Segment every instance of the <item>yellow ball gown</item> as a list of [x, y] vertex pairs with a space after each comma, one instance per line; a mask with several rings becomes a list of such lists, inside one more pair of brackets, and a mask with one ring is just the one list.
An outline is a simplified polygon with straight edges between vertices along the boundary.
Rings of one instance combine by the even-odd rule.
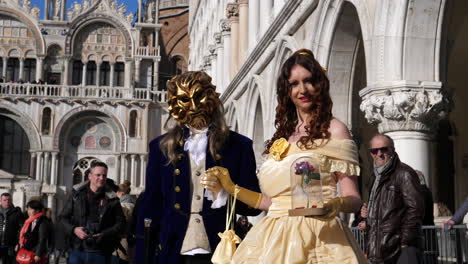
[[334, 176], [333, 172], [341, 172], [350, 175], [359, 175], [359, 168], [357, 148], [353, 140], [338, 140], [330, 139], [326, 145], [313, 150], [303, 150], [294, 143], [289, 145], [281, 160], [277, 161], [270, 156], [264, 163], [258, 173], [259, 182], [262, 192], [271, 198], [272, 202], [267, 215], [251, 229], [239, 246], [232, 259], [232, 263], [253, 264], [261, 264], [337, 263], [341, 264], [356, 263], [367, 263], [360, 249], [348, 228], [337, 218], [325, 222], [312, 217], [296, 216], [292, 217], [288, 216], [288, 209], [291, 209], [291, 194], [290, 169], [296, 159], [303, 157], [310, 157], [320, 164], [322, 182], [323, 198], [325, 202], [337, 196], [337, 181]]

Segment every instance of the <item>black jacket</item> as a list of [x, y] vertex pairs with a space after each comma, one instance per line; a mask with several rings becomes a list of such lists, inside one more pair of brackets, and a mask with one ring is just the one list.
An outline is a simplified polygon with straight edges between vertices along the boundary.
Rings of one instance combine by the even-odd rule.
[[50, 221], [44, 216], [40, 216], [42, 217], [37, 218], [35, 227], [31, 231], [32, 222], [24, 236], [26, 240], [26, 242], [23, 247], [27, 250], [35, 252], [35, 255], [41, 257], [47, 253], [49, 245], [51, 241], [50, 239], [52, 232]]
[[24, 215], [19, 207], [11, 207], [6, 214], [6, 220], [4, 214], [0, 213], [0, 244], [12, 247], [16, 246], [18, 244], [19, 232], [24, 223], [25, 218]]
[[[104, 253], [112, 253], [117, 247], [119, 243], [121, 234], [125, 229], [126, 221], [120, 203], [119, 199], [114, 191], [110, 187], [106, 185], [104, 191], [105, 193], [99, 219], [98, 228], [97, 232], [102, 234], [96, 241], [96, 250], [101, 251]], [[84, 249], [84, 241], [80, 240], [74, 233], [74, 227], [86, 227], [88, 215], [88, 198], [89, 182], [85, 182], [76, 188], [66, 203], [59, 217], [61, 220], [64, 231], [70, 238], [70, 247], [82, 250]]]
[[391, 164], [386, 170], [382, 172], [381, 178], [377, 187], [372, 207], [368, 208], [368, 216], [366, 224], [367, 228], [367, 246], [368, 258], [370, 263], [396, 263], [400, 253], [401, 245], [418, 247], [422, 247], [422, 232], [421, 227], [425, 211], [423, 191], [417, 174], [412, 168], [400, 161], [396, 153]]

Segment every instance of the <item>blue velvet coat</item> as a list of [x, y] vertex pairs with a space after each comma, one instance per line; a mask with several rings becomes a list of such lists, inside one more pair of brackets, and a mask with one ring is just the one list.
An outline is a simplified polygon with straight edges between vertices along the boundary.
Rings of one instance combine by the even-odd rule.
[[[150, 252], [152, 259], [149, 263], [180, 263], [180, 252], [187, 228], [191, 209], [191, 201], [190, 186], [191, 176], [189, 155], [181, 147], [180, 152], [184, 154], [176, 166], [168, 163], [166, 158], [159, 147], [159, 143], [163, 135], [150, 142], [150, 150], [148, 160], [145, 195], [139, 212], [137, 226], [137, 244], [135, 258], [137, 264], [144, 264], [144, 218], [152, 218]], [[234, 183], [254, 191], [260, 192], [256, 175], [256, 164], [251, 140], [237, 133], [231, 131], [228, 138], [220, 152], [221, 159], [215, 160], [207, 149], [206, 160], [206, 169], [216, 166], [227, 167]], [[208, 237], [212, 251], [214, 251], [220, 239], [217, 233], [225, 230], [226, 206], [216, 209], [211, 209], [212, 202], [204, 198], [201, 214]], [[236, 213], [246, 215], [257, 215], [261, 212], [238, 201], [236, 205]]]

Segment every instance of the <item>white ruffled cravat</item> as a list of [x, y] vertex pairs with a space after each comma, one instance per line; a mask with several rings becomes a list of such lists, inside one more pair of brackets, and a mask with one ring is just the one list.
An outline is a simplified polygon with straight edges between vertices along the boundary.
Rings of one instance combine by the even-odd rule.
[[[201, 161], [206, 159], [206, 152], [208, 141], [208, 135], [207, 137], [208, 128], [200, 130], [187, 126], [190, 131], [190, 136], [186, 141], [184, 145], [184, 151], [188, 151], [191, 159], [198, 165]], [[214, 209], [219, 208], [225, 205], [227, 201], [228, 195], [224, 189], [219, 192], [216, 200], [214, 200], [213, 193], [209, 190], [205, 189], [205, 193], [204, 195], [209, 201], [213, 201], [211, 208]]]

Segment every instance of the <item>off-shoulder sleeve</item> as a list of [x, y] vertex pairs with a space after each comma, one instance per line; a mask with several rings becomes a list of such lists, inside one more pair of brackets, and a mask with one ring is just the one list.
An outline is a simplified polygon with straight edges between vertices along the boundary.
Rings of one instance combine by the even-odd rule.
[[324, 156], [322, 165], [323, 164], [330, 173], [335, 172], [339, 172], [344, 173], [350, 176], [360, 176], [360, 170], [357, 147], [353, 140], [331, 140], [328, 144], [321, 148], [317, 150], [318, 153]]

